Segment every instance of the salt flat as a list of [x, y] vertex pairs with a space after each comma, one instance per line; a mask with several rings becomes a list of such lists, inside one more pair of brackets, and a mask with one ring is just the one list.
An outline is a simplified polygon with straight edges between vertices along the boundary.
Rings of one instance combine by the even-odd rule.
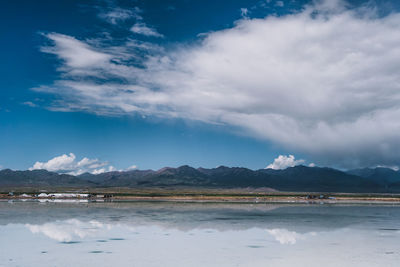
[[308, 266], [312, 265], [329, 266], [397, 266], [400, 259], [400, 205], [341, 205], [299, 204], [295, 205], [283, 204], [238, 204], [126, 202], [104, 203], [46, 203], [16, 201], [18, 202], [0, 202], [0, 266], [174, 266]]

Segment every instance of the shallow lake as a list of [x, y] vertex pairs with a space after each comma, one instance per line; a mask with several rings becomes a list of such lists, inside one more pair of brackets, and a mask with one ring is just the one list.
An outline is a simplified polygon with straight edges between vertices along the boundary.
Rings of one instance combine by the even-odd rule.
[[121, 202], [101, 203], [13, 201], [15, 202], [0, 201], [0, 266], [260, 266], [400, 266], [400, 205], [276, 204], [227, 204], [155, 202]]

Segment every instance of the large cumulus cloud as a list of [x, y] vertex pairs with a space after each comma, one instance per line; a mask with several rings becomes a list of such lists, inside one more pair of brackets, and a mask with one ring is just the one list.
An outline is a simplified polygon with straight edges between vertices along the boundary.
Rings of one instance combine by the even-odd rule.
[[152, 43], [128, 39], [123, 43], [116, 45], [54, 33], [45, 34], [50, 42], [42, 51], [56, 55], [63, 63], [59, 69], [63, 78], [50, 85], [40, 86], [34, 90], [61, 95], [60, 99], [50, 107], [54, 110], [83, 110], [100, 114], [116, 114], [137, 113], [172, 118], [181, 118], [228, 125], [244, 130], [248, 135], [268, 140], [305, 155], [317, 163], [344, 166], [397, 165], [400, 159], [400, 119], [400, 22], [400, 14], [394, 13], [381, 17], [376, 15], [373, 8], [346, 9], [346, 4], [340, 1], [323, 1], [306, 7], [298, 13], [281, 16], [269, 16], [263, 19], [244, 19], [236, 22], [235, 27], [207, 34], [195, 44], [181, 45], [173, 49], [165, 50]]
[[278, 157], [274, 159], [273, 163], [269, 164], [266, 168], [267, 169], [271, 169], [278, 170], [285, 169], [289, 167], [293, 167], [305, 163], [305, 160], [301, 159], [296, 160], [294, 156], [292, 155], [287, 156], [285, 155], [279, 155]]

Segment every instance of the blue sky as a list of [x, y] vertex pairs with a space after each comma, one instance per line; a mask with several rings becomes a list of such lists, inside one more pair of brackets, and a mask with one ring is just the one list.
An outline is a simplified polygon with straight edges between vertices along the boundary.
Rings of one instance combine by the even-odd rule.
[[[156, 169], [166, 166], [190, 165], [195, 167], [240, 166], [256, 169], [264, 168], [280, 155], [295, 155], [297, 160], [285, 158], [289, 165], [300, 163], [344, 168], [372, 166], [397, 166], [400, 159], [397, 152], [400, 145], [398, 133], [400, 126], [396, 119], [400, 111], [399, 95], [398, 54], [399, 28], [398, 3], [389, 1], [255, 1], [9, 1], [1, 4], [2, 57], [4, 64], [0, 64], [0, 167], [16, 169], [29, 169], [37, 162], [42, 163], [65, 154], [68, 161], [70, 152], [74, 154], [74, 164], [85, 158], [119, 170], [134, 165], [141, 169]], [[77, 166], [68, 165], [67, 171]]]

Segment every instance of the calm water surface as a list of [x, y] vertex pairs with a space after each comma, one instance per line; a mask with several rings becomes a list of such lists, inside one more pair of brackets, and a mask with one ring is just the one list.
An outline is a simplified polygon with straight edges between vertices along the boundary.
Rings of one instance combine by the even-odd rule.
[[1, 201], [0, 206], [0, 266], [275, 266], [400, 266], [400, 205], [329, 205], [311, 204], [307, 205], [263, 204], [212, 204], [124, 202], [102, 203], [91, 203], [11, 202]]

